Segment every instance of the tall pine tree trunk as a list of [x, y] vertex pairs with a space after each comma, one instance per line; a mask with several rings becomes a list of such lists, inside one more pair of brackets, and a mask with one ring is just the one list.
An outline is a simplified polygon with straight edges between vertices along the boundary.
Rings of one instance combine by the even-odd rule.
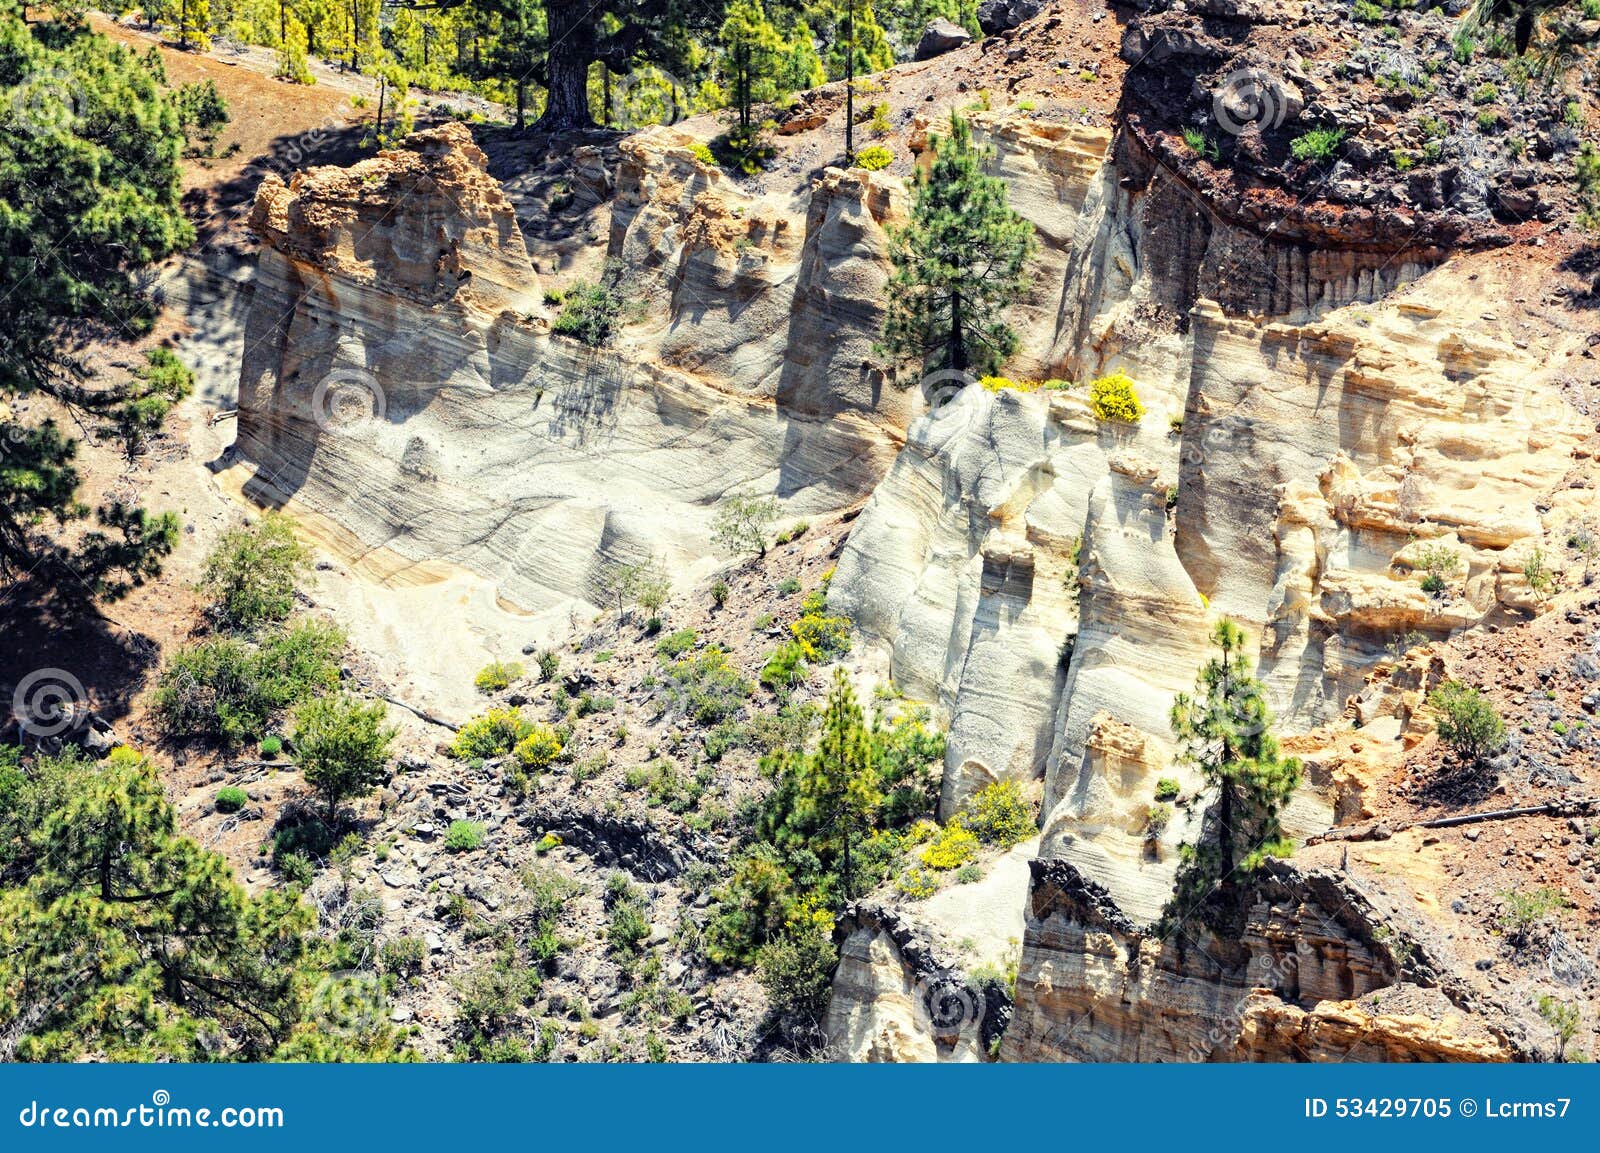
[[547, 51], [548, 97], [545, 110], [535, 128], [545, 131], [568, 131], [594, 127], [588, 104], [588, 72], [595, 55], [594, 7], [583, 0], [545, 0], [549, 47]]
[[960, 292], [952, 293], [950, 319], [949, 342], [950, 367], [958, 372], [965, 372], [968, 367], [968, 360], [964, 337], [964, 322]]
[[844, 159], [846, 167], [852, 166], [854, 159], [854, 103], [855, 53], [854, 0], [847, 0], [846, 15], [847, 61], [846, 90], [845, 147]]

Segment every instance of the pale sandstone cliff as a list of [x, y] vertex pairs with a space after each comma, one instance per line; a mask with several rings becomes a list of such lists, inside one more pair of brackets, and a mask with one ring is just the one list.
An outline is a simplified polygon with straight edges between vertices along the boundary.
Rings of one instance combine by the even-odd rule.
[[[322, 170], [263, 187], [255, 215], [263, 241], [241, 385], [239, 447], [259, 492], [335, 522], [358, 551], [385, 550], [405, 564], [451, 563], [492, 578], [506, 602], [535, 610], [594, 600], [605, 567], [658, 555], [685, 577], [710, 570], [709, 517], [716, 500], [735, 488], [776, 492], [793, 515], [845, 508], [871, 493], [837, 568], [831, 603], [850, 616], [901, 689], [935, 703], [951, 728], [941, 807], [948, 814], [987, 781], [1014, 776], [1043, 795], [1041, 869], [1070, 870], [1122, 917], [1118, 950], [1033, 884], [1016, 1023], [1003, 1051], [1013, 1057], [1267, 1058], [1326, 1055], [1360, 1031], [1364, 1055], [1514, 1057], [1516, 1047], [1429, 986], [1375, 1013], [1353, 998], [1416, 981], [1359, 957], [1329, 981], [1273, 989], [1238, 1012], [1240, 1025], [1200, 1055], [1196, 1023], [1250, 990], [1236, 956], [1193, 970], [1190, 957], [1136, 939], [1170, 893], [1177, 843], [1193, 835], [1201, 806], [1187, 806], [1155, 842], [1142, 827], [1157, 776], [1199, 782], [1173, 763], [1167, 715], [1173, 693], [1191, 685], [1212, 622], [1223, 613], [1245, 622], [1286, 730], [1334, 718], [1398, 632], [1438, 635], [1540, 605], [1520, 575], [1525, 552], [1588, 501], [1588, 489], [1554, 491], [1574, 460], [1582, 429], [1552, 387], [1550, 365], [1582, 336], [1557, 332], [1537, 351], [1495, 327], [1493, 287], [1467, 288], [1438, 251], [1347, 250], [1278, 242], [1209, 215], [1195, 191], [1126, 136], [979, 113], [976, 129], [1042, 241], [1035, 291], [1017, 310], [1026, 350], [1012, 374], [1073, 377], [1080, 388], [1062, 392], [902, 387], [872, 356], [888, 269], [886, 231], [905, 210], [905, 190], [887, 175], [823, 170], [800, 201], [750, 194], [699, 161], [672, 129], [644, 131], [623, 144], [608, 244], [644, 314], [609, 352], [549, 336], [524, 241], [463, 128], [436, 129], [345, 174]], [[847, 938], [830, 1027], [847, 1051], [887, 1059], [970, 1058], [987, 1051], [980, 1038], [932, 1048], [907, 1006], [919, 980], [892, 933], [862, 925]], [[1137, 429], [1095, 421], [1081, 385], [1117, 368], [1134, 377], [1149, 414]], [[1358, 955], [1343, 937], [1318, 937], [1288, 875], [1281, 901], [1258, 912], [1285, 956], [1314, 941]], [[1422, 595], [1414, 568], [1418, 540], [1459, 547], [1468, 572], [1446, 598]], [[317, 386], [332, 378], [382, 397], [376, 419], [329, 422]], [[1288, 823], [1303, 836], [1331, 823], [1336, 791], [1322, 773], [1298, 800]], [[1106, 1024], [1083, 1043], [1060, 1038], [1085, 1011]]]
[[[538, 321], [538, 287], [515, 220], [464, 126], [449, 125], [410, 137], [405, 146], [343, 171], [319, 169], [297, 175], [292, 186], [264, 182], [252, 217], [262, 244], [241, 372], [238, 452], [254, 471], [248, 490], [336, 524], [353, 555], [379, 550], [396, 555], [393, 571], [447, 563], [491, 578], [504, 601], [528, 611], [599, 599], [598, 580], [608, 566], [659, 557], [683, 577], [714, 566], [709, 523], [716, 501], [734, 489], [776, 493], [791, 514], [816, 514], [850, 505], [871, 487], [897, 446], [892, 422], [846, 402], [830, 410], [823, 387], [803, 411], [791, 411], [742, 378], [662, 363], [627, 347], [599, 351], [549, 334]], [[629, 252], [633, 233], [619, 220], [619, 249]], [[340, 407], [352, 395], [360, 410], [354, 419]], [[702, 236], [711, 224], [689, 221]]]

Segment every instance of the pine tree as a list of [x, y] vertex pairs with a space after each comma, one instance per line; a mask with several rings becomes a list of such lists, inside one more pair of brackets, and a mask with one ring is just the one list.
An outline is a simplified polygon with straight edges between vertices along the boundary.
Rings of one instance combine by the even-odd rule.
[[1284, 856], [1291, 847], [1282, 839], [1278, 816], [1299, 783], [1301, 767], [1298, 759], [1282, 757], [1270, 729], [1272, 719], [1262, 683], [1253, 676], [1244, 649], [1244, 633], [1230, 620], [1221, 620], [1212, 634], [1221, 654], [1202, 666], [1193, 695], [1178, 694], [1171, 711], [1171, 723], [1183, 760], [1196, 766], [1218, 793], [1214, 808], [1214, 831], [1186, 854], [1187, 860], [1178, 880], [1178, 903], [1188, 909], [1206, 900], [1214, 892], [1229, 893], [1268, 856]]
[[[74, 350], [83, 335], [138, 335], [148, 331], [155, 313], [137, 276], [143, 268], [188, 244], [193, 234], [181, 211], [178, 163], [185, 140], [177, 109], [148, 60], [73, 23], [27, 25], [13, 9], [0, 11], [0, 54], [8, 63], [0, 98], [0, 282], [0, 328], [7, 336], [0, 367], [0, 402], [17, 393], [44, 391], [74, 416], [115, 420], [127, 405], [151, 395], [151, 386], [140, 379], [108, 386]], [[41, 529], [84, 519], [92, 511], [76, 499], [80, 477], [73, 463], [77, 445], [53, 424], [21, 425], [0, 405], [0, 442], [8, 447], [0, 479], [0, 582], [31, 573], [59, 597], [117, 597], [157, 573], [177, 538], [177, 519], [113, 505], [98, 510], [99, 527], [69, 547]], [[141, 435], [149, 428], [138, 421], [127, 428]]]
[[180, 45], [185, 48], [193, 48], [199, 52], [209, 50], [210, 0], [179, 0], [178, 7], [179, 24], [178, 28]]
[[293, 83], [309, 85], [315, 83], [315, 79], [309, 68], [308, 57], [308, 32], [305, 24], [291, 12], [285, 11], [285, 19], [275, 75], [279, 78]]
[[804, 770], [797, 779], [796, 817], [821, 835], [812, 837], [812, 847], [835, 859], [846, 901], [855, 897], [857, 874], [856, 851], [862, 839], [870, 833], [882, 797], [878, 790], [877, 754], [847, 675], [842, 668], [836, 668], [825, 708], [817, 751], [805, 758]]
[[760, 0], [735, 0], [729, 8], [718, 37], [723, 49], [720, 65], [738, 120], [737, 144], [742, 147], [753, 140], [752, 111], [753, 104], [775, 100], [782, 94], [779, 89], [779, 64], [785, 54], [786, 43], [767, 16]]
[[[0, 1049], [23, 1060], [69, 1060], [92, 1054], [114, 1061], [255, 1059], [271, 1057], [308, 1026], [308, 996], [320, 963], [311, 910], [290, 893], [278, 891], [251, 898], [234, 880], [224, 859], [176, 833], [175, 815], [150, 761], [123, 747], [98, 767], [75, 761], [35, 763], [31, 773], [0, 775], [0, 803], [8, 811], [18, 803], [35, 814], [37, 824], [0, 823], [15, 882], [0, 893]], [[353, 1046], [340, 1039], [346, 1022], [321, 1020], [315, 1026], [344, 1060], [394, 1056], [386, 1027]]]
[[891, 255], [896, 269], [889, 284], [884, 346], [896, 356], [921, 359], [925, 370], [993, 372], [1017, 349], [1018, 337], [1002, 318], [1004, 309], [1026, 293], [1032, 278], [1025, 267], [1035, 248], [1032, 225], [1007, 206], [1005, 182], [981, 171], [991, 153], [974, 145], [968, 121], [952, 113], [948, 139], [932, 138], [933, 165], [918, 177], [910, 224], [891, 234]]
[[331, 824], [337, 820], [338, 806], [346, 799], [367, 795], [385, 779], [390, 746], [398, 730], [385, 724], [385, 709], [381, 703], [365, 703], [346, 694], [315, 698], [297, 712], [293, 740], [297, 762], [306, 782], [323, 795], [327, 808], [327, 820]]

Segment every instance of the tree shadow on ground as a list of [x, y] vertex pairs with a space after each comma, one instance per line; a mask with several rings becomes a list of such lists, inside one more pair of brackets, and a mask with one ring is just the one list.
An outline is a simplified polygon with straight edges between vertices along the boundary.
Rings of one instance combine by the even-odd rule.
[[105, 612], [70, 605], [37, 581], [25, 580], [0, 590], [0, 717], [0, 739], [13, 739], [20, 712], [68, 702], [91, 710], [112, 724], [130, 714], [132, 700], [145, 688], [159, 664], [160, 648], [153, 638], [123, 625]]

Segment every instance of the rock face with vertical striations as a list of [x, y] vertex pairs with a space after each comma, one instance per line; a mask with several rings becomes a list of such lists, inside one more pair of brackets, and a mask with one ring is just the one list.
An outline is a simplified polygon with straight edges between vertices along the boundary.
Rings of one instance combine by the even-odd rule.
[[1237, 936], [1222, 937], [1191, 923], [1163, 939], [1133, 923], [1104, 889], [1063, 861], [1036, 860], [1014, 1014], [1002, 1045], [1003, 1059], [1034, 1061], [1512, 1061], [1531, 1056], [1530, 1043], [1503, 1007], [1454, 981], [1423, 941], [1412, 936], [1394, 910], [1378, 907], [1360, 887], [1332, 871], [1306, 871], [1275, 862]]
[[[786, 248], [787, 217], [752, 223], [758, 242], [745, 248], [715, 198], [675, 182], [716, 182], [687, 151], [668, 149], [620, 185], [634, 215], [618, 212], [614, 241], [620, 258], [638, 263], [629, 287], [643, 289], [660, 328], [600, 350], [548, 334], [534, 272], [510, 207], [464, 127], [447, 124], [346, 170], [318, 169], [262, 185], [252, 219], [263, 242], [242, 370], [238, 449], [251, 473], [246, 488], [265, 499], [291, 502], [352, 553], [388, 555], [397, 579], [426, 579], [441, 566], [468, 569], [494, 581], [504, 602], [532, 612], [595, 601], [604, 569], [657, 556], [688, 578], [716, 564], [709, 525], [716, 501], [733, 489], [772, 491], [796, 515], [817, 515], [858, 501], [886, 468], [898, 440], [894, 410], [875, 411], [871, 394], [831, 388], [826, 366], [797, 389], [794, 411], [776, 400], [784, 346], [784, 327], [764, 355], [749, 355], [791, 309], [803, 228]], [[827, 309], [831, 288], [844, 298], [859, 274], [830, 279], [832, 261], [813, 258], [816, 324], [840, 323]], [[689, 363], [673, 332], [690, 323], [696, 344], [712, 345], [713, 310], [723, 319], [728, 356]], [[818, 245], [844, 228], [820, 212]], [[771, 316], [744, 298], [771, 293]], [[890, 211], [888, 195], [861, 193], [883, 213]], [[870, 210], [859, 229], [879, 229]]]

